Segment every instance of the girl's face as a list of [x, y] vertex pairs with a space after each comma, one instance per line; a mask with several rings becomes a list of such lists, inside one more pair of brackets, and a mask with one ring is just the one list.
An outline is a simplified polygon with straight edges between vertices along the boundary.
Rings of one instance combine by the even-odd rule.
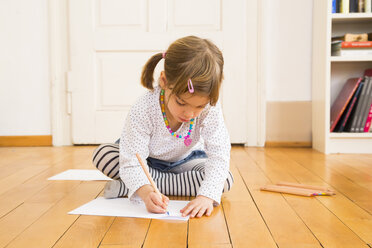
[[166, 110], [168, 110], [167, 116], [171, 117], [171, 120], [179, 122], [188, 122], [192, 119], [198, 116], [209, 102], [209, 98], [188, 93], [186, 93], [180, 96], [171, 95], [171, 90], [165, 90], [165, 99]]
[[164, 101], [167, 117], [170, 121], [183, 122], [189, 122], [193, 118], [197, 117], [201, 113], [205, 106], [209, 103], [210, 99], [206, 96], [198, 95], [194, 93], [192, 94], [188, 92], [182, 95], [178, 96], [171, 94], [171, 90], [164, 84], [165, 78], [161, 78], [164, 74], [163, 72], [160, 80], [160, 85], [165, 91]]

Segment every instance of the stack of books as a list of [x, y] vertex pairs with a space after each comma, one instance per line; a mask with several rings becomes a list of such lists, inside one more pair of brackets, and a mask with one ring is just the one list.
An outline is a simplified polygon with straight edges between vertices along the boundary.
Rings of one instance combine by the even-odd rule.
[[372, 56], [372, 33], [366, 33], [352, 34], [354, 33], [347, 33], [342, 36], [332, 37], [331, 48], [331, 55], [334, 56]]
[[332, 0], [332, 13], [371, 13], [371, 9], [372, 1], [370, 0]]
[[365, 56], [372, 55], [372, 41], [368, 41], [364, 42], [341, 42], [340, 56]]
[[355, 133], [372, 132], [371, 124], [372, 120], [372, 69], [366, 70], [364, 78], [352, 78], [347, 81], [331, 107], [331, 113], [330, 132], [351, 132]]
[[372, 56], [372, 41], [356, 42], [351, 42], [339, 41], [335, 40], [337, 41], [332, 41], [331, 55], [334, 56], [345, 56], [343, 57], [350, 56]]

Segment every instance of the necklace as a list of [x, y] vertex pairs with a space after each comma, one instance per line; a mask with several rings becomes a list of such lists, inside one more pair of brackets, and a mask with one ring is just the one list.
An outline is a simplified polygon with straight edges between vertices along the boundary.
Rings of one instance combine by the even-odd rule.
[[172, 136], [179, 138], [184, 139], [184, 143], [187, 147], [188, 146], [192, 143], [192, 139], [190, 137], [192, 130], [194, 122], [194, 118], [190, 120], [189, 130], [186, 136], [182, 137], [183, 136], [175, 133], [177, 132], [172, 131], [169, 125], [165, 111], [164, 100], [164, 90], [162, 89], [160, 94], [161, 108], [163, 116], [164, 122], [168, 130]]

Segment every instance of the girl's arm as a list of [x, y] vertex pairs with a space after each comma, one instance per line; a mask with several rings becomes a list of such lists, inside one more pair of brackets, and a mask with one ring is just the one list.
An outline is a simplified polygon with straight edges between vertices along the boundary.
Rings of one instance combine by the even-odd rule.
[[204, 141], [205, 151], [208, 157], [205, 166], [205, 177], [199, 189], [198, 195], [202, 195], [214, 200], [214, 205], [218, 205], [220, 202], [223, 189], [226, 180], [228, 176], [230, 160], [230, 155], [231, 145], [229, 135], [225, 126], [222, 110], [220, 103], [218, 102], [215, 107], [210, 107], [209, 111], [200, 115], [201, 129], [201, 135]]
[[138, 153], [143, 158], [147, 158], [149, 155], [149, 149], [150, 135], [152, 130], [151, 117], [148, 110], [149, 108], [149, 99], [145, 95], [138, 100], [131, 108], [126, 119], [120, 141], [120, 177], [128, 188], [129, 189], [128, 198], [134, 200], [136, 195], [135, 192], [144, 185], [150, 184], [137, 159], [135, 154]]

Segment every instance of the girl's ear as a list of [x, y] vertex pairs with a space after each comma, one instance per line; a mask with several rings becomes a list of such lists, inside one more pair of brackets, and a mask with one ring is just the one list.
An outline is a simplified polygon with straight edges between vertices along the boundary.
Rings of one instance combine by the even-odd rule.
[[163, 70], [160, 75], [160, 81], [159, 83], [162, 88], [166, 88], [167, 84], [166, 75], [165, 77], [165, 73]]

